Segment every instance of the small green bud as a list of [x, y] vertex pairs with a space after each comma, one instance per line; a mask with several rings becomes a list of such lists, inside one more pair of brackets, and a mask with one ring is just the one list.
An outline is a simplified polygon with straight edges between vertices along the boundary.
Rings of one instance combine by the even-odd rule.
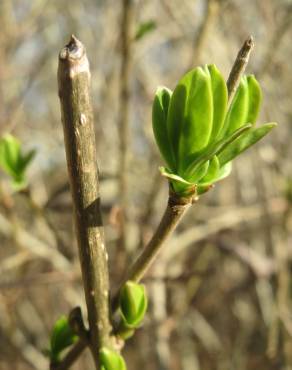
[[147, 297], [144, 285], [136, 283], [132, 281], [127, 281], [121, 290], [120, 299], [120, 309], [122, 317], [126, 325], [131, 328], [136, 327], [140, 324], [144, 317], [145, 313], [147, 309]]
[[122, 356], [116, 352], [105, 347], [100, 350], [99, 355], [100, 366], [101, 370], [127, 370], [126, 364]]
[[56, 322], [54, 326], [51, 334], [50, 343], [50, 351], [49, 349], [50, 357], [52, 362], [59, 362], [61, 352], [68, 347], [74, 343], [78, 338], [72, 330], [69, 324], [68, 318], [65, 316], [61, 316]]

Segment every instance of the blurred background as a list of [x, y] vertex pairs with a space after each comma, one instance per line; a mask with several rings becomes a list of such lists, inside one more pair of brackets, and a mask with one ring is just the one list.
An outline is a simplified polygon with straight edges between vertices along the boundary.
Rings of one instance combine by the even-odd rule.
[[[91, 66], [98, 158], [101, 180], [102, 205], [110, 267], [112, 290], [116, 289], [130, 262], [151, 236], [166, 206], [168, 189], [158, 170], [162, 163], [155, 145], [151, 127], [151, 104], [157, 85], [163, 85], [173, 88], [184, 71], [201, 64], [215, 63], [227, 78], [238, 51], [249, 34], [254, 36], [255, 46], [246, 72], [255, 74], [262, 86], [264, 99], [259, 122], [277, 121], [280, 125], [267, 138], [236, 160], [231, 176], [202, 197], [191, 209], [144, 280], [149, 294], [150, 306], [143, 326], [127, 344], [124, 352], [129, 370], [141, 368], [148, 370], [260, 370], [292, 369], [292, 320], [291, 301], [292, 223], [291, 212], [292, 190], [291, 142], [292, 96], [292, 1], [284, 0], [70, 0], [0, 0], [0, 136], [8, 132], [18, 137], [24, 150], [36, 149], [37, 154], [28, 171], [28, 190], [14, 193], [7, 175], [0, 173], [0, 370], [45, 370], [49, 366], [43, 350], [48, 348], [50, 330], [57, 319], [78, 304], [86, 313], [77, 249], [72, 222], [72, 205], [69, 191], [56, 78], [59, 51], [74, 33], [85, 45]], [[89, 351], [85, 351], [73, 369], [94, 369]]]

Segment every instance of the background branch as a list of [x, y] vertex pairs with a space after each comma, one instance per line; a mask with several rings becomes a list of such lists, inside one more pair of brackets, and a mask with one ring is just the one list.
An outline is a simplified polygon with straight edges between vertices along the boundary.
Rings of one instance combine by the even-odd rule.
[[215, 20], [217, 16], [220, 9], [220, 5], [219, 0], [208, 0], [206, 4], [206, 8], [203, 20], [201, 25], [198, 30], [193, 44], [193, 48], [189, 64], [186, 70], [187, 71], [197, 65], [201, 64], [201, 54], [205, 47], [209, 35]]
[[123, 267], [124, 263], [121, 263], [121, 259], [124, 259], [126, 255], [126, 231], [128, 187], [128, 164], [130, 148], [129, 127], [129, 114], [130, 92], [130, 74], [132, 58], [132, 37], [133, 13], [134, 9], [133, 4], [133, 0], [123, 0], [122, 3], [121, 39], [121, 58], [120, 81], [119, 101], [118, 124], [118, 128], [120, 144], [119, 151], [118, 175], [119, 183], [119, 200], [121, 205], [120, 220], [120, 237], [118, 241], [118, 246], [117, 250], [118, 256], [117, 260], [119, 265]]

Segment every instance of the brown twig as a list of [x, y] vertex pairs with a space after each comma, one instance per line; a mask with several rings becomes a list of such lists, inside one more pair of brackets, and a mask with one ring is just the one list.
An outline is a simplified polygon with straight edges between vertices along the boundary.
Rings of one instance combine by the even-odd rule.
[[[148, 230], [150, 229], [149, 224], [155, 210], [155, 202], [159, 193], [160, 188], [163, 182], [163, 179], [160, 173], [160, 172], [157, 171], [149, 188], [150, 188], [149, 192], [146, 197], [144, 213], [141, 215], [140, 222], [140, 239], [137, 248], [138, 249], [143, 247], [145, 243], [144, 242], [144, 237]], [[156, 160], [156, 154], [154, 157], [154, 155], [149, 158]]]
[[[190, 207], [192, 203], [192, 197], [186, 198], [179, 197], [172, 193], [171, 193], [169, 197], [168, 203], [164, 214], [158, 227], [150, 241], [140, 254], [134, 263], [130, 268], [121, 286], [128, 280], [139, 282], [151, 265], [164, 244], [164, 243], [172, 233], [183, 216]], [[113, 300], [112, 305], [113, 311], [117, 310], [119, 298], [119, 290]]]
[[240, 82], [241, 77], [243, 74], [245, 70], [248, 63], [250, 54], [254, 46], [253, 36], [249, 36], [245, 41], [238, 54], [232, 68], [227, 81], [227, 85], [229, 98], [229, 103], [231, 102], [233, 97]]
[[72, 36], [70, 42], [61, 51], [59, 57], [58, 80], [67, 162], [75, 216], [75, 221], [86, 301], [87, 306], [90, 332], [90, 343], [96, 366], [98, 369], [98, 349], [103, 346], [111, 347], [111, 324], [109, 318], [109, 307], [108, 303], [109, 285], [108, 268], [100, 206], [98, 170], [96, 160], [96, 149], [90, 88], [90, 76], [89, 65], [84, 47], [81, 42]]

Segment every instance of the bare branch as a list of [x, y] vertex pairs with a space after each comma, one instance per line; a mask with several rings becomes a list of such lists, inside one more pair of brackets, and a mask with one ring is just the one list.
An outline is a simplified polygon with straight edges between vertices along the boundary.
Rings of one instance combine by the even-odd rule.
[[109, 318], [109, 308], [108, 304], [109, 286], [107, 259], [100, 206], [100, 201], [98, 171], [96, 160], [96, 149], [93, 118], [93, 112], [90, 91], [90, 76], [89, 65], [84, 47], [81, 42], [72, 36], [70, 42], [61, 51], [59, 57], [58, 81], [67, 160], [69, 177], [75, 214], [75, 222], [78, 245], [89, 320], [91, 349], [97, 366], [98, 360], [98, 348], [104, 346], [111, 347], [111, 324]]

